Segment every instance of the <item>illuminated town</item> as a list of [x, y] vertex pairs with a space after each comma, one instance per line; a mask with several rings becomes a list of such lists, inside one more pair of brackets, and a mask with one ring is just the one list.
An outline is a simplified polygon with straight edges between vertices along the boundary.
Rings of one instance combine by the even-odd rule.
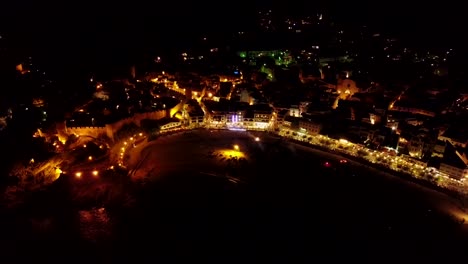
[[[145, 234], [145, 223], [160, 219], [149, 215], [154, 205], [155, 214], [177, 215], [163, 223], [178, 221], [180, 211], [227, 210], [229, 214], [239, 209], [257, 211], [272, 208], [269, 216], [257, 215], [260, 219], [281, 218], [272, 211], [301, 207], [300, 217], [294, 219], [302, 228], [309, 214], [330, 215], [329, 220], [313, 220], [314, 225], [333, 222], [340, 241], [359, 241], [364, 225], [377, 234], [376, 240], [405, 241], [402, 234], [423, 225], [414, 236], [429, 233], [428, 229], [445, 225], [465, 242], [468, 229], [468, 157], [467, 138], [468, 97], [464, 64], [460, 62], [464, 51], [452, 46], [422, 47], [370, 26], [339, 22], [325, 10], [320, 9], [309, 14], [290, 14], [268, 7], [257, 10], [250, 24], [229, 34], [194, 33], [173, 47], [141, 52], [144, 59], [127, 60], [118, 71], [111, 65], [120, 58], [108, 59], [101, 73], [94, 63], [79, 76], [66, 77], [69, 71], [78, 71], [78, 62], [66, 70], [37, 55], [9, 55], [14, 42], [0, 32], [0, 57], [8, 85], [16, 88], [4, 94], [0, 106], [0, 139], [6, 152], [2, 167], [2, 208], [13, 214], [12, 223], [24, 215], [26, 226], [34, 232], [23, 241], [40, 241], [43, 233], [60, 233], [61, 210], [76, 217], [62, 222], [79, 223], [70, 232], [80, 233], [79, 240], [93, 245], [115, 240], [119, 252], [138, 237], [130, 231], [123, 236], [118, 229], [130, 222], [133, 229]], [[304, 212], [318, 201], [335, 201], [317, 211]], [[401, 227], [407, 214], [416, 214], [410, 227]], [[348, 217], [350, 224], [363, 227], [343, 231]], [[241, 220], [233, 220], [219, 229], [227, 230]], [[56, 246], [69, 238], [64, 235], [57, 235]], [[366, 206], [380, 209], [354, 209], [368, 202], [373, 204]], [[150, 236], [172, 237], [159, 230]], [[212, 190], [211, 179], [223, 182]], [[183, 225], [187, 234], [198, 228]], [[355, 221], [354, 214], [371, 215]], [[293, 246], [304, 247], [295, 236]], [[237, 226], [227, 237], [241, 232]], [[258, 233], [265, 237], [274, 231], [269, 230]], [[435, 234], [430, 240], [439, 245]], [[216, 209], [205, 209], [204, 202]], [[233, 205], [229, 199], [243, 201]], [[17, 237], [16, 230], [7, 237]], [[374, 253], [378, 258], [386, 253]], [[232, 193], [239, 196], [225, 198]]]
[[[111, 92], [106, 91], [106, 86], [116, 85], [120, 83], [96, 84], [96, 92], [93, 99], [77, 109], [69, 119], [56, 125], [56, 131], [46, 132], [39, 129], [32, 136], [43, 138], [58, 150], [59, 156], [75, 155], [83, 154], [70, 154], [79, 146], [86, 148], [89, 144], [108, 151], [96, 152], [99, 157], [106, 156], [95, 161], [93, 155], [95, 151], [90, 149], [87, 161], [93, 165], [84, 165], [60, 168], [56, 156], [50, 161], [44, 161], [36, 174], [48, 171], [43, 177], [52, 181], [58, 178], [59, 174], [70, 173], [81, 179], [83, 169], [97, 176], [99, 171], [118, 167], [126, 168], [127, 150], [152, 141], [148, 139], [161, 135], [195, 129], [216, 129], [236, 131], [259, 131], [279, 136], [335, 153], [338, 158], [348, 158], [361, 162], [371, 163], [387, 170], [401, 173], [459, 193], [464, 195], [468, 194], [468, 169], [454, 166], [451, 162], [442, 160], [437, 168], [430, 163], [434, 157], [445, 157], [443, 149], [451, 148], [454, 155], [464, 162], [468, 160], [454, 147], [467, 145], [462, 140], [448, 135], [446, 130], [431, 138], [430, 132], [419, 125], [417, 118], [396, 119], [396, 115], [403, 113], [410, 117], [430, 110], [398, 107], [400, 95], [385, 109], [371, 109], [358, 123], [353, 115], [355, 110], [350, 107], [351, 115], [337, 122], [347, 122], [348, 132], [328, 130], [327, 123], [337, 117], [332, 114], [333, 107], [340, 103], [332, 102], [329, 109], [313, 110], [313, 102], [305, 101], [285, 107], [282, 102], [268, 102], [262, 91], [249, 91], [249, 81], [245, 80], [242, 72], [232, 75], [198, 76], [201, 83], [208, 84], [203, 87], [182, 87], [183, 80], [163, 71], [151, 74], [124, 89], [125, 96], [130, 100], [139, 103], [145, 101], [150, 105], [133, 114], [110, 123], [105, 123], [106, 116], [99, 113], [107, 110], [106, 106]], [[349, 99], [341, 99], [340, 87], [328, 88], [332, 85], [324, 83], [326, 87], [324, 92], [339, 102], [347, 102]], [[405, 132], [399, 123], [406, 123], [416, 128], [411, 137], [404, 137]], [[375, 93], [368, 92], [352, 92], [347, 89], [342, 92], [349, 98], [358, 93], [364, 96]], [[341, 82], [352, 83], [354, 88], [358, 89], [353, 81], [345, 77]], [[119, 110], [120, 105], [116, 104], [114, 110]], [[34, 165], [34, 156], [29, 164]], [[130, 109], [135, 106], [122, 106]], [[95, 109], [102, 106], [103, 110]], [[131, 98], [132, 93], [137, 95]]]

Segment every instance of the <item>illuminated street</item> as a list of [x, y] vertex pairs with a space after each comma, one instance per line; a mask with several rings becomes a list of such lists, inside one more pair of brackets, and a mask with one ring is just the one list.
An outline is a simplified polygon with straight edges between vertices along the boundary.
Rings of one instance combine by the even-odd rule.
[[360, 158], [375, 164], [383, 165], [385, 167], [391, 170], [404, 173], [416, 178], [428, 180], [430, 178], [435, 178], [438, 180], [434, 184], [450, 190], [453, 190], [461, 194], [466, 194], [468, 190], [466, 186], [466, 181], [455, 180], [444, 174], [439, 172], [435, 168], [430, 169], [424, 166], [418, 164], [413, 160], [406, 157], [392, 156], [382, 152], [368, 149], [360, 145], [354, 144], [342, 139], [338, 140], [332, 139], [322, 135], [312, 136], [302, 135], [289, 130], [283, 130], [278, 134], [281, 136], [303, 142], [313, 145], [323, 147], [329, 150]]

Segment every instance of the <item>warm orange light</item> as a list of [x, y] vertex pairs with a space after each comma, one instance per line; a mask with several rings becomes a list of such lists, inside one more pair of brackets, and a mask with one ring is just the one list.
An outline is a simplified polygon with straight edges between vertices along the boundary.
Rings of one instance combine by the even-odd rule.
[[208, 96], [211, 97], [214, 95], [211, 93], [209, 93]]
[[93, 158], [94, 157], [90, 156], [88, 158], [89, 161], [93, 160]]
[[95, 170], [92, 172], [93, 176], [98, 176], [98, 173], [100, 173], [96, 170]]
[[339, 139], [339, 142], [344, 144], [348, 144], [350, 142], [348, 140], [344, 139]]
[[139, 133], [139, 136], [143, 136], [143, 133]]
[[235, 150], [239, 150], [239, 146], [237, 145], [235, 145], [233, 146]]
[[225, 149], [227, 150], [221, 150], [220, 153], [221, 154], [225, 157], [234, 158], [232, 157], [239, 158], [245, 158], [245, 154], [243, 152], [236, 150], [229, 150]]
[[82, 172], [76, 172], [75, 175], [76, 178], [81, 178], [82, 174]]
[[85, 144], [82, 146], [85, 148], [88, 146]]
[[256, 136], [255, 141], [259, 142], [257, 141], [260, 141], [260, 139], [261, 138], [257, 137]]

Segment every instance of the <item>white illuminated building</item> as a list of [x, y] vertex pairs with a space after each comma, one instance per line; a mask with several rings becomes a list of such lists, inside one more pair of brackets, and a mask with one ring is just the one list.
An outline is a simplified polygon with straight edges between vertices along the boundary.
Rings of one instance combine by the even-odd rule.
[[267, 130], [271, 128], [273, 123], [272, 113], [255, 113], [253, 117], [246, 117], [244, 112], [240, 111], [238, 112], [232, 112], [225, 114], [221, 114], [213, 115], [210, 120], [209, 126], [214, 127], [223, 127], [236, 130], [238, 129], [247, 130]]
[[299, 106], [300, 105], [292, 105], [289, 110], [289, 115], [295, 117], [299, 117], [301, 116], [301, 112]]
[[243, 127], [243, 112], [241, 111], [237, 112], [229, 113], [226, 115], [226, 125], [228, 128], [232, 128], [233, 127], [238, 128]]

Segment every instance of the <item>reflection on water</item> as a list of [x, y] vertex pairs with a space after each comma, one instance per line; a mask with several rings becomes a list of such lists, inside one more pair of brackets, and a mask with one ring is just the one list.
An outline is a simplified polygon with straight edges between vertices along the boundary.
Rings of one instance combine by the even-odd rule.
[[91, 242], [97, 242], [108, 239], [110, 236], [112, 231], [110, 218], [105, 208], [94, 208], [90, 210], [82, 210], [78, 212], [79, 220], [79, 231], [82, 239]]

